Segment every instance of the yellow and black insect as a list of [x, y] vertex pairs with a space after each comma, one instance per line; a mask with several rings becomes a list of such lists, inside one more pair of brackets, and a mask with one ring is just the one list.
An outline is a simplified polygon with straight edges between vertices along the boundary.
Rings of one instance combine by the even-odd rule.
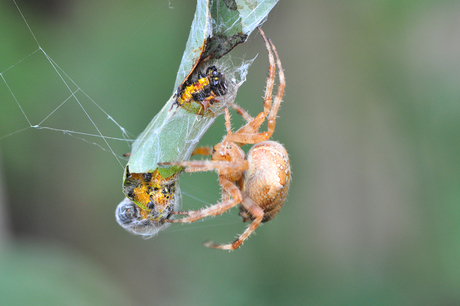
[[[151, 173], [130, 173], [128, 167], [126, 173], [126, 177], [124, 185], [124, 192], [131, 201], [135, 203], [138, 207], [135, 211], [130, 209], [121, 211], [119, 218], [123, 223], [128, 223], [135, 219], [145, 219], [149, 218], [158, 221], [169, 218], [174, 207], [170, 204], [174, 202], [174, 198], [176, 191], [175, 183], [177, 178], [175, 175], [170, 178], [164, 179], [157, 169]], [[138, 215], [132, 215], [136, 211]]]
[[214, 65], [207, 68], [205, 75], [200, 71], [196, 80], [189, 80], [184, 83], [184, 85], [179, 87], [176, 93], [176, 100], [172, 105], [185, 106], [191, 108], [191, 103], [194, 101], [202, 105], [196, 114], [204, 114], [209, 106], [213, 104], [213, 99], [218, 96], [222, 96], [226, 94], [228, 89], [224, 74], [218, 70]]

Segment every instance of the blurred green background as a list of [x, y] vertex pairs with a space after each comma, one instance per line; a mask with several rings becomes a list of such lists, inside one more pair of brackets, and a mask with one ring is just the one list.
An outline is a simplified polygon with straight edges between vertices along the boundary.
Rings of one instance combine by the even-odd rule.
[[[273, 139], [283, 142], [290, 153], [293, 173], [290, 195], [278, 217], [258, 228], [242, 248], [231, 253], [207, 249], [201, 243], [208, 239], [225, 244], [246, 228], [235, 210], [218, 217], [191, 225], [173, 225], [150, 241], [128, 234], [115, 222], [114, 209], [123, 197], [121, 190], [123, 168], [111, 152], [90, 144], [101, 141], [88, 136], [71, 137], [60, 132], [30, 128], [0, 140], [0, 304], [5, 305], [254, 305], [460, 305], [460, 18], [460, 3], [456, 1], [280, 1], [262, 28], [278, 48], [287, 79], [286, 93]], [[195, 8], [193, 1], [17, 1], [44, 51], [103, 109], [134, 136], [140, 133], [172, 94], [175, 76], [184, 50]], [[39, 123], [70, 95], [40, 50], [27, 58], [38, 47], [11, 0], [0, 2], [0, 71], [33, 125]], [[259, 34], [254, 33], [246, 44], [237, 47], [231, 55], [249, 59], [259, 54], [236, 100], [252, 114], [260, 113], [268, 63], [265, 47]], [[214, 172], [182, 176], [183, 206], [194, 209], [219, 201], [219, 189]], [[0, 81], [0, 138], [30, 126], [4, 83]], [[69, 101], [41, 125], [96, 134], [95, 130], [75, 101]], [[85, 106], [104, 135], [122, 137], [120, 130], [79, 93]], [[221, 117], [202, 139], [202, 145], [216, 144], [226, 132]], [[129, 151], [129, 142], [113, 141], [109, 142], [118, 156]]]

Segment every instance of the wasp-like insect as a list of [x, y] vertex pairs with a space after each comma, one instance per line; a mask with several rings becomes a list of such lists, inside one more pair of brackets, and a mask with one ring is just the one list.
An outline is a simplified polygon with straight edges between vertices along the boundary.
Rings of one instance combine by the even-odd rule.
[[213, 104], [215, 98], [226, 94], [228, 89], [227, 86], [227, 82], [223, 73], [218, 70], [214, 65], [207, 68], [205, 75], [200, 71], [196, 80], [189, 80], [179, 87], [176, 93], [176, 99], [173, 105], [185, 106], [190, 107], [192, 102], [194, 101], [202, 105], [201, 106], [197, 114], [204, 114], [209, 106]]

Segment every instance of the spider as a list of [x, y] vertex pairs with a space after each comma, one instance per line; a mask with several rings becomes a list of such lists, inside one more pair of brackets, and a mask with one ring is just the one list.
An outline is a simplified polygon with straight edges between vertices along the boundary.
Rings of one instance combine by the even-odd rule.
[[[189, 167], [184, 171], [191, 172], [217, 170], [219, 183], [222, 188], [222, 202], [196, 211], [177, 211], [171, 213], [186, 216], [182, 218], [163, 220], [172, 223], [183, 223], [194, 222], [206, 217], [219, 215], [241, 203], [239, 214], [245, 222], [252, 219], [250, 226], [232, 243], [220, 245], [206, 241], [205, 246], [218, 249], [232, 250], [237, 249], [262, 222], [266, 222], [272, 219], [277, 215], [285, 201], [288, 191], [291, 177], [290, 164], [287, 151], [280, 143], [268, 140], [274, 132], [277, 113], [281, 102], [285, 86], [285, 81], [280, 59], [272, 42], [265, 37], [264, 33], [260, 28], [260, 33], [264, 39], [269, 58], [269, 73], [264, 100], [264, 111], [254, 118], [236, 104], [232, 105], [248, 122], [236, 132], [232, 133], [229, 110], [225, 107], [225, 124], [227, 133], [222, 142], [212, 148], [206, 147], [196, 148], [194, 154], [211, 155], [211, 160], [172, 162], [161, 163], [158, 165], [175, 165]], [[275, 78], [275, 62], [273, 54], [275, 54], [279, 77], [279, 84], [276, 96], [272, 104], [272, 94]], [[259, 128], [268, 115], [268, 128], [266, 132], [259, 133]], [[244, 152], [240, 147], [245, 144], [254, 144], [246, 156]]]

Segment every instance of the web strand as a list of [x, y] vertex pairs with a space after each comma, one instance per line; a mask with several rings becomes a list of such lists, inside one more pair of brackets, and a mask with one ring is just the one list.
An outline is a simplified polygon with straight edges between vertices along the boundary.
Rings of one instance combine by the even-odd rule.
[[30, 33], [34, 39], [36, 43], [40, 50], [41, 48], [41, 47], [36, 37], [28, 23], [19, 7], [15, 0], [13, 0], [14, 3], [22, 18], [24, 22], [29, 30]]
[[[134, 137], [79, 86], [45, 50], [40, 43], [17, 3], [16, 0], [12, 0], [35, 44], [31, 43], [31, 50], [36, 49], [0, 72], [0, 76], [7, 90], [12, 98], [10, 104], [19, 109], [18, 114], [21, 113], [26, 122], [21, 122], [24, 127], [5, 134], [0, 130], [0, 142], [5, 139], [32, 129], [39, 130], [47, 130], [60, 133], [71, 136], [81, 141], [95, 146], [104, 151], [109, 153], [114, 156], [121, 168], [124, 168], [125, 161], [123, 157], [115, 152], [108, 141], [120, 141], [129, 145], [133, 142]], [[52, 106], [52, 109], [47, 110], [46, 114], [38, 119], [34, 119], [35, 113], [29, 110], [27, 105], [21, 97], [20, 93], [10, 78], [10, 73], [19, 70], [19, 66], [33, 60], [34, 56], [39, 57], [41, 61], [50, 65], [60, 83], [65, 89], [67, 93], [58, 99], [58, 103]], [[68, 104], [73, 104], [78, 105], [78, 107], [90, 123], [90, 127], [94, 128], [95, 132], [91, 133], [83, 131], [53, 127], [50, 119], [56, 116], [61, 116], [60, 111]], [[186, 186], [191, 192], [183, 192], [183, 195], [187, 197], [187, 207], [192, 200], [203, 205], [196, 205], [196, 210], [202, 206], [209, 206], [216, 203], [217, 200], [210, 199], [209, 190], [202, 190], [200, 186], [193, 186], [183, 183], [182, 187]], [[95, 118], [92, 113], [93, 109], [88, 106], [86, 99], [98, 110], [115, 126], [122, 136], [118, 137], [105, 135], [101, 129], [101, 124]], [[241, 224], [241, 219], [233, 209], [231, 212], [233, 220], [226, 223], [195, 225], [195, 229], [210, 227], [220, 227], [232, 224]], [[38, 104], [47, 105], [49, 101], [34, 101]], [[171, 231], [191, 230], [185, 227]], [[130, 39], [138, 33], [139, 28], [128, 38]], [[30, 69], [29, 73], [33, 74], [35, 69]], [[99, 138], [100, 142], [92, 141]], [[145, 21], [140, 27], [145, 26]], [[247, 67], [241, 69], [246, 71]], [[43, 55], [46, 60], [41, 57]], [[220, 187], [216, 184], [216, 188]], [[208, 200], [202, 200], [208, 198]], [[209, 219], [203, 221], [209, 221]]]
[[[83, 90], [48, 54], [41, 45], [36, 36], [17, 3], [16, 0], [12, 0], [34, 42], [37, 46], [37, 49], [27, 55], [1, 72], [0, 76], [14, 102], [29, 126], [0, 136], [0, 141], [4, 139], [33, 128], [33, 129], [57, 131], [80, 139], [89, 144], [95, 145], [103, 150], [111, 153], [117, 161], [120, 167], [124, 167], [123, 157], [119, 154], [115, 153], [108, 141], [121, 141], [130, 144], [134, 137], [124, 128]], [[30, 118], [31, 113], [24, 108], [13, 87], [8, 79], [8, 74], [21, 64], [25, 64], [30, 59], [37, 53], [43, 54], [60, 81], [70, 94], [50, 112], [36, 123]], [[68, 129], [56, 128], [49, 126], [44, 126], [46, 122], [68, 103], [76, 103], [81, 110], [84, 116], [88, 119], [96, 133], [90, 133]], [[117, 137], [104, 135], [92, 115], [81, 101], [77, 94], [81, 94], [91, 103], [113, 124], [114, 124], [121, 133], [121, 137]], [[103, 145], [87, 139], [85, 137], [95, 137], [101, 139]], [[29, 73], [34, 73], [32, 68]]]

